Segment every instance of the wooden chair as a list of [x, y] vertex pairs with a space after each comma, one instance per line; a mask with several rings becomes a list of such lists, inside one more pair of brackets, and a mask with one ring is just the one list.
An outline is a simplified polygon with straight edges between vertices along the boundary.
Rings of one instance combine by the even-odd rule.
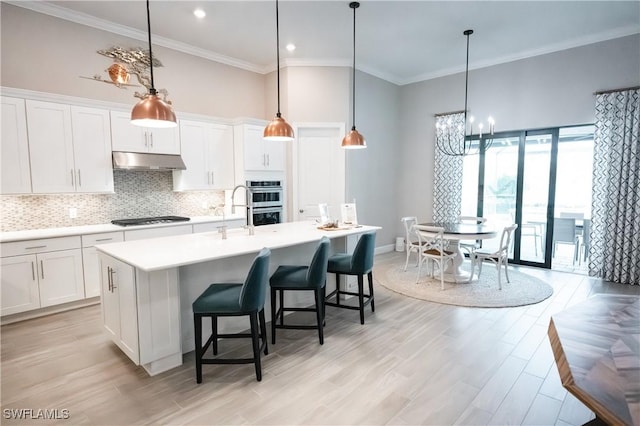
[[474, 269], [477, 264], [478, 268], [478, 278], [480, 277], [482, 269], [482, 264], [484, 260], [492, 261], [496, 266], [498, 274], [498, 281], [499, 289], [502, 289], [501, 284], [501, 268], [504, 266], [505, 275], [508, 283], [510, 281], [508, 275], [508, 259], [512, 236], [513, 233], [518, 226], [517, 224], [512, 224], [512, 225], [505, 227], [501, 235], [499, 248], [495, 251], [484, 251], [480, 248], [474, 252], [474, 257], [472, 261], [471, 277], [473, 277]]
[[446, 250], [446, 241], [443, 236], [445, 230], [441, 227], [420, 225], [413, 225], [419, 238], [419, 243], [421, 248], [419, 254], [418, 272], [416, 282], [418, 283], [420, 276], [422, 263], [425, 261], [431, 262], [431, 277], [434, 275], [433, 263], [437, 263], [440, 273], [441, 289], [444, 289], [444, 270], [447, 262], [453, 262], [456, 256], [456, 252]]
[[405, 242], [406, 260], [404, 268], [405, 272], [406, 271], [411, 253], [415, 252], [418, 255], [416, 265], [417, 267], [419, 260], [420, 245], [418, 241], [418, 237], [415, 231], [412, 227], [417, 223], [417, 216], [409, 216], [407, 217], [402, 217], [401, 220], [403, 222], [405, 229]]
[[[468, 254], [470, 259], [472, 259], [474, 251], [480, 247], [478, 241], [466, 240], [461, 240], [459, 243], [460, 248], [464, 249]], [[461, 223], [482, 224], [486, 223], [487, 219], [482, 217], [468, 216], [460, 216], [457, 220]]]

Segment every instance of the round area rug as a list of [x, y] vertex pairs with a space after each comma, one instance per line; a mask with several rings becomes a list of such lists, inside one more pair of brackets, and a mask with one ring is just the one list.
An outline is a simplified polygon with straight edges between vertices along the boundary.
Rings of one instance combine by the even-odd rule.
[[[550, 297], [553, 293], [552, 287], [539, 279], [518, 271], [510, 267], [509, 272], [510, 281], [508, 284], [502, 270], [502, 290], [498, 289], [497, 270], [493, 264], [486, 263], [483, 267], [481, 277], [469, 283], [450, 283], [446, 282], [442, 291], [437, 269], [435, 279], [430, 277], [430, 269], [423, 265], [420, 278], [416, 284], [417, 268], [414, 263], [409, 265], [405, 273], [404, 269], [404, 261], [400, 263], [385, 263], [377, 264], [374, 268], [374, 276], [379, 284], [392, 291], [414, 298], [438, 303], [471, 307], [514, 307], [538, 303]], [[477, 267], [475, 273], [477, 277]]]

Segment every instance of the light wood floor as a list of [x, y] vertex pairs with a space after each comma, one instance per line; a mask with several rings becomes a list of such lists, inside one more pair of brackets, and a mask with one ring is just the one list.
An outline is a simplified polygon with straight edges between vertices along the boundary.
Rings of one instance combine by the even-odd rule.
[[[263, 359], [263, 382], [256, 382], [252, 365], [204, 366], [204, 383], [196, 385], [193, 353], [185, 354], [184, 366], [151, 378], [142, 368], [134, 366], [101, 332], [99, 305], [1, 327], [1, 400], [3, 424], [46, 424], [52, 421], [6, 419], [8, 409], [67, 409], [71, 418], [57, 423], [102, 425], [161, 424], [263, 424], [268, 425], [303, 424], [427, 424], [431, 425], [478, 424], [581, 425], [595, 416], [561, 386], [547, 336], [549, 316], [596, 293], [640, 294], [640, 286], [608, 284], [585, 276], [527, 268], [519, 268], [548, 281], [554, 287], [554, 296], [539, 304], [516, 308], [489, 309], [457, 307], [430, 303], [401, 296], [376, 285], [376, 313], [367, 312], [365, 325], [360, 325], [357, 312], [328, 308], [324, 346], [319, 346], [315, 331], [278, 330], [278, 342]], [[376, 257], [376, 261], [403, 261], [402, 254], [391, 253]]]

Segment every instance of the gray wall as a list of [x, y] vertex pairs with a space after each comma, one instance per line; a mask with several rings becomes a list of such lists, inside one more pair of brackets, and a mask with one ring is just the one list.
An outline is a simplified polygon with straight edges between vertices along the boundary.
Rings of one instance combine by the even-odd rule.
[[[483, 120], [490, 114], [496, 119], [496, 131], [516, 130], [593, 123], [595, 118], [595, 91], [640, 85], [640, 35], [634, 35], [472, 71], [469, 74], [469, 108], [472, 114]], [[406, 215], [415, 215], [422, 220], [432, 219], [433, 185], [433, 171], [435, 114], [460, 110], [464, 109], [464, 73], [453, 75], [400, 87], [401, 135], [402, 147], [400, 175], [398, 181], [400, 196], [398, 201], [397, 222], [395, 226], [399, 233], [402, 229], [399, 218]]]

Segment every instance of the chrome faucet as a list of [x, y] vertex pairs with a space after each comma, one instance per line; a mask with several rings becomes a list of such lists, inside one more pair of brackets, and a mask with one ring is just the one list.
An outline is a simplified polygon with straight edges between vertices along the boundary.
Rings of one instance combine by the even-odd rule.
[[[231, 208], [231, 212], [235, 214], [235, 207], [245, 207], [248, 209], [247, 228], [249, 232], [249, 235], [254, 235], [253, 212], [253, 208], [252, 193], [251, 189], [244, 185], [237, 185], [233, 190], [231, 196], [232, 205]], [[235, 193], [238, 188], [244, 188], [246, 192], [246, 205], [239, 205], [235, 204], [234, 199]]]

